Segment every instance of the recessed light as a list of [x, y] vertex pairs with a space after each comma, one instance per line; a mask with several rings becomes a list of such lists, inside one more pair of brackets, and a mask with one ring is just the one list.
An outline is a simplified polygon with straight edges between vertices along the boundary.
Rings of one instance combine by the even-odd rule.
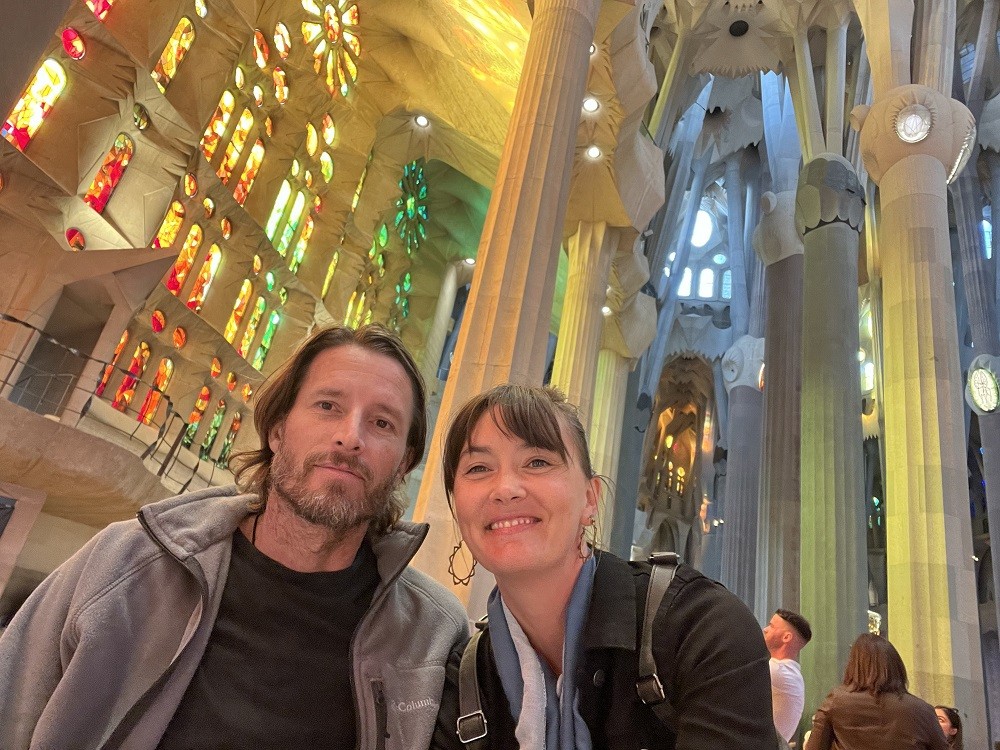
[[600, 103], [596, 98], [592, 97], [586, 97], [583, 102], [583, 108], [585, 112], [592, 113], [598, 111], [600, 108]]
[[421, 114], [415, 117], [415, 122], [418, 127], [425, 128], [429, 126], [429, 121], [427, 117]]
[[602, 155], [602, 151], [597, 145], [593, 145], [588, 147], [586, 151], [586, 155], [590, 158], [595, 160], [600, 158]]

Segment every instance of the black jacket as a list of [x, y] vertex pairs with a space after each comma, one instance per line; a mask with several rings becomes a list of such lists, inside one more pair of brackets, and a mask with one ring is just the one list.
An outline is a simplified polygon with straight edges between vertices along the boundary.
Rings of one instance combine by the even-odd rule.
[[[654, 621], [653, 651], [661, 681], [676, 715], [675, 731], [669, 730], [637, 696], [638, 647], [650, 566], [639, 563], [627, 563], [611, 554], [599, 552], [591, 602], [583, 638], [585, 653], [577, 680], [580, 692], [580, 711], [591, 732], [594, 750], [772, 750], [778, 746], [772, 716], [768, 654], [760, 628], [747, 607], [726, 589], [688, 566], [680, 565]], [[488, 731], [486, 745], [487, 750], [512, 750], [518, 747], [513, 719], [493, 659], [488, 630], [481, 641], [477, 665]], [[452, 652], [432, 750], [460, 750], [464, 747], [457, 736], [459, 648]]]

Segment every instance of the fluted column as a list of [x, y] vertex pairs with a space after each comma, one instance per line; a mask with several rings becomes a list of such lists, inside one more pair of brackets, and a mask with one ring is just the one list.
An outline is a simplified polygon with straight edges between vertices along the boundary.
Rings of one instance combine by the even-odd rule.
[[446, 267], [438, 297], [433, 320], [427, 336], [421, 361], [421, 373], [425, 382], [429, 387], [436, 382], [438, 368], [449, 331], [449, 327], [456, 297], [458, 282], [458, 269], [453, 262]]
[[616, 251], [621, 230], [601, 222], [579, 222], [577, 230], [568, 243], [569, 268], [551, 384], [565, 392], [569, 401], [578, 406], [584, 427], [588, 427], [594, 391], [597, 357], [604, 320], [602, 311], [606, 298], [611, 261]]
[[762, 456], [758, 540], [757, 599], [754, 613], [765, 623], [777, 607], [783, 607], [797, 611], [799, 607], [800, 469], [802, 308], [803, 300], [803, 244], [794, 226], [795, 192], [793, 188], [777, 194], [766, 192], [762, 198], [763, 215], [754, 234], [753, 247], [764, 263], [766, 321], [765, 334]]
[[[885, 353], [885, 366], [888, 613], [892, 638], [908, 668], [912, 692], [934, 701], [964, 706], [968, 713], [967, 745], [984, 745], [985, 707], [967, 486], [966, 451], [945, 181], [959, 168], [958, 159], [974, 124], [965, 106], [924, 85], [901, 85], [887, 91], [885, 70], [873, 65], [877, 101], [869, 108], [855, 108], [851, 122], [861, 131], [861, 149], [869, 175], [880, 187]], [[876, 48], [871, 54], [873, 61], [884, 51]], [[910, 117], [899, 117], [905, 107]]]
[[[540, 384], [543, 374], [557, 267], [579, 117], [599, 5], [598, 0], [537, 0], [520, 81], [477, 257], [477, 267], [451, 373], [442, 398], [441, 416], [450, 415], [474, 394], [503, 381]], [[435, 471], [423, 481], [413, 517], [431, 523], [431, 531], [414, 563], [448, 587], [454, 586], [447, 572], [447, 560], [453, 546], [452, 521], [439, 472]], [[487, 576], [477, 576], [473, 586], [455, 590], [474, 612], [483, 609], [491, 584]], [[428, 465], [440, 465], [443, 438], [449, 419], [440, 419], [431, 440]]]
[[[621, 433], [628, 377], [632, 362], [615, 351], [602, 347], [598, 355], [596, 371], [596, 383], [589, 436], [594, 471], [605, 477], [615, 477], [617, 473], [621, 442]], [[611, 538], [614, 510], [609, 494], [605, 490], [598, 511], [598, 529], [600, 537], [597, 541], [601, 549], [607, 549]]]
[[[727, 474], [724, 513], [725, 532], [722, 539], [721, 581], [748, 606], [753, 606], [756, 581], [758, 512], [760, 484], [760, 461], [763, 396], [758, 386], [764, 351], [764, 340], [743, 336], [724, 354], [722, 367], [729, 397], [729, 424]], [[742, 429], [735, 429], [734, 425], [743, 425]]]
[[807, 705], [816, 706], [843, 674], [851, 645], [867, 624], [867, 558], [865, 524], [863, 440], [861, 424], [861, 394], [857, 355], [859, 347], [858, 262], [859, 235], [864, 217], [864, 192], [850, 163], [841, 156], [825, 152], [812, 160], [802, 169], [797, 190], [796, 225], [804, 240], [804, 289], [801, 414], [801, 613], [812, 622], [823, 624], [802, 656]]
[[735, 338], [748, 332], [749, 322], [750, 290], [747, 283], [747, 273], [744, 249], [744, 210], [743, 183], [740, 166], [742, 154], [737, 153], [729, 156], [726, 162], [725, 185], [728, 212], [727, 227], [730, 266], [732, 277], [731, 319]]

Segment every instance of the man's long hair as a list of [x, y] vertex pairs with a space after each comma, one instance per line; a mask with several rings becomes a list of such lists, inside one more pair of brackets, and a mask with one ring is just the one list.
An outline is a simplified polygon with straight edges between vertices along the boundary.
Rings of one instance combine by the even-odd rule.
[[[370, 324], [357, 329], [336, 325], [317, 331], [304, 342], [290, 359], [272, 374], [258, 395], [254, 412], [254, 425], [260, 440], [260, 449], [238, 453], [233, 459], [236, 481], [242, 490], [256, 493], [259, 498], [253, 510], [263, 510], [272, 485], [272, 465], [274, 454], [269, 445], [269, 434], [285, 420], [291, 410], [310, 366], [319, 354], [327, 350], [345, 346], [354, 346], [391, 358], [400, 364], [411, 382], [413, 393], [413, 408], [411, 424], [407, 437], [406, 467], [404, 474], [412, 470], [422, 459], [427, 434], [426, 393], [422, 377], [414, 360], [397, 336], [379, 324]], [[371, 529], [377, 534], [383, 534], [393, 527], [405, 511], [405, 504], [399, 493], [384, 514], [371, 522]]]

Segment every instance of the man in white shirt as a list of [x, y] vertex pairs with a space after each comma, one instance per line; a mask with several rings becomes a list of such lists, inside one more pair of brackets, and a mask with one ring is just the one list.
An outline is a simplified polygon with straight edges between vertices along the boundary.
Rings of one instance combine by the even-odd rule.
[[790, 742], [801, 718], [804, 706], [804, 684], [798, 659], [800, 651], [811, 639], [811, 629], [807, 620], [798, 613], [783, 609], [778, 609], [763, 630], [764, 639], [771, 656], [770, 667], [774, 723], [778, 733], [786, 742]]

